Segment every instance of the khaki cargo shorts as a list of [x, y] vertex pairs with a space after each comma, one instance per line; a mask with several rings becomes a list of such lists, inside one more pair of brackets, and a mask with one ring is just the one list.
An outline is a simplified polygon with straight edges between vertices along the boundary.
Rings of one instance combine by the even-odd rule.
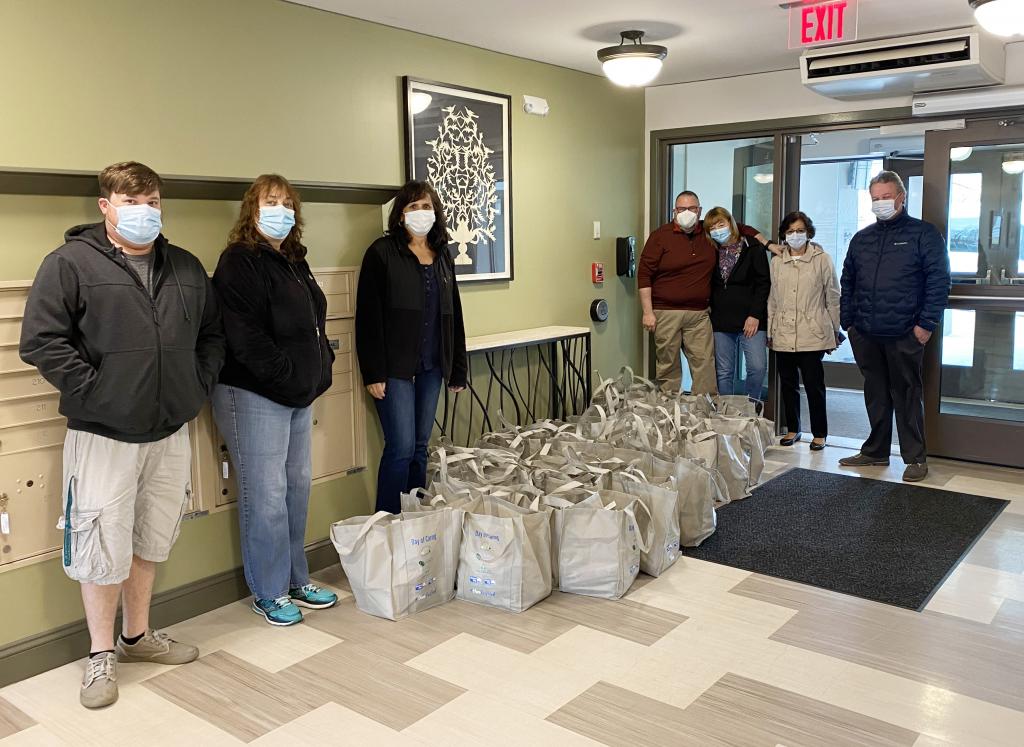
[[180, 525], [191, 495], [191, 454], [187, 423], [175, 433], [157, 442], [139, 444], [122, 442], [87, 432], [72, 430], [67, 431], [63, 452], [63, 481], [64, 511], [57, 526], [63, 533], [62, 565], [67, 575], [75, 581], [105, 585], [121, 583], [129, 576], [133, 554], [147, 561], [160, 562], [165, 561], [180, 531]]

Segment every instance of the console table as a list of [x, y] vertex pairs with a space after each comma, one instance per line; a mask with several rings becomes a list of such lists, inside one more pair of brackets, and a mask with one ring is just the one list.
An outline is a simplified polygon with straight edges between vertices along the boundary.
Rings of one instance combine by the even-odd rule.
[[503, 420], [519, 425], [526, 425], [544, 418], [563, 420], [568, 416], [581, 414], [590, 402], [592, 390], [592, 363], [591, 330], [585, 327], [550, 326], [504, 332], [467, 338], [468, 387], [462, 393], [452, 394], [445, 388], [443, 404], [436, 424], [441, 434], [457, 444], [472, 445], [482, 434], [503, 428]]

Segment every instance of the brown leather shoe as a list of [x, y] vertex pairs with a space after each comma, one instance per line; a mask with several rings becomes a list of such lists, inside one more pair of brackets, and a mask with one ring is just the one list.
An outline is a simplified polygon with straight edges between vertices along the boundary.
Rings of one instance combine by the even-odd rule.
[[926, 478], [928, 473], [928, 468], [927, 464], [921, 463], [913, 463], [906, 466], [902, 479], [907, 482], [917, 482]]
[[849, 467], [874, 466], [889, 466], [889, 458], [877, 458], [868, 456], [862, 453], [858, 453], [857, 455], [840, 459], [838, 463], [840, 466]]

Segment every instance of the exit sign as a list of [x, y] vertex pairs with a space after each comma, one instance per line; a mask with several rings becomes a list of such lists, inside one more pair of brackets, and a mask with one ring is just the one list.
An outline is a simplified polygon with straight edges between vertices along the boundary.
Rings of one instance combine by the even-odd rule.
[[852, 41], [857, 39], [857, 0], [803, 0], [789, 4], [790, 21], [789, 26], [789, 49]]

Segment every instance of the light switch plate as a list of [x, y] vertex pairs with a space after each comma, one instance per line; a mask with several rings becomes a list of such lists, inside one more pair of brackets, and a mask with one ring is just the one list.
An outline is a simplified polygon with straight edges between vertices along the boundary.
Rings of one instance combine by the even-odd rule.
[[593, 239], [597, 240], [601, 238], [601, 225], [600, 221], [593, 221]]

